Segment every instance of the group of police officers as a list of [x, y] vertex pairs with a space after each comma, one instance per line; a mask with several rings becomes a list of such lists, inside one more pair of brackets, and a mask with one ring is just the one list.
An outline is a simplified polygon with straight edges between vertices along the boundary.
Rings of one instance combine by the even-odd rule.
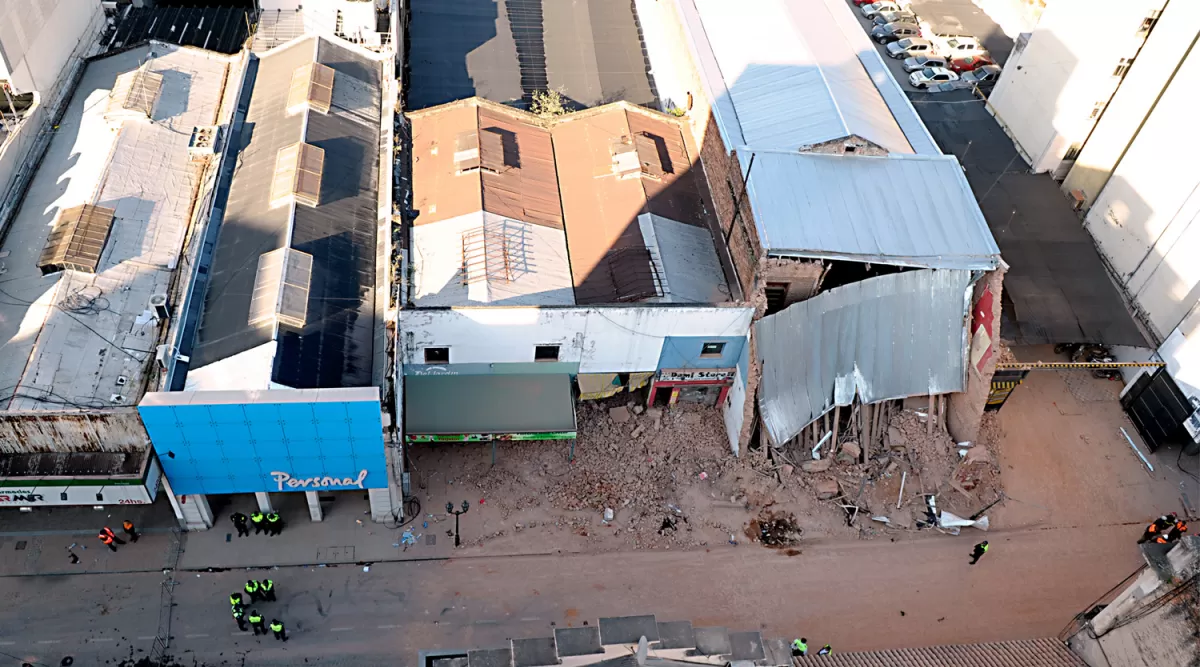
[[264, 533], [270, 536], [280, 535], [285, 525], [278, 513], [273, 511], [265, 514], [261, 511], [255, 511], [249, 517], [241, 512], [235, 512], [230, 517], [235, 526], [239, 538], [243, 536], [249, 536], [250, 532], [247, 525], [247, 521], [254, 526], [255, 534]]
[[[287, 641], [286, 631], [283, 623], [277, 619], [272, 619], [267, 626], [264, 622], [264, 618], [257, 609], [246, 611], [242, 593], [236, 592], [229, 597], [232, 608], [233, 617], [241, 631], [245, 631], [248, 621], [255, 635], [266, 635], [268, 627], [276, 639], [282, 641]], [[250, 599], [250, 605], [260, 600], [267, 603], [276, 601], [274, 582], [270, 579], [259, 581], [251, 579], [244, 585], [244, 590]]]

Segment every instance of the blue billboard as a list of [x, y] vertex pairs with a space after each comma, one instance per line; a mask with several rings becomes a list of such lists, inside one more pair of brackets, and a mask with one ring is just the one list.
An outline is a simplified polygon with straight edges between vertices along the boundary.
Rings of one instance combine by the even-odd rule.
[[155, 392], [146, 395], [138, 409], [166, 476], [176, 494], [213, 494], [366, 489], [387, 487], [388, 479], [378, 388], [308, 390]]

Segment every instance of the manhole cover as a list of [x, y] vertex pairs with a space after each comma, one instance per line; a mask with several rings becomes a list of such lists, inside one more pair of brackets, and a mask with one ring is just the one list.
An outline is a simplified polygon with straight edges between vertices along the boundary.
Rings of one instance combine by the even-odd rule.
[[434, 546], [436, 543], [436, 535], [428, 534], [430, 535], [426, 535], [425, 541], [428, 546]]
[[25, 550], [27, 546], [27, 541], [23, 540], [16, 542], [15, 549], [18, 550]]

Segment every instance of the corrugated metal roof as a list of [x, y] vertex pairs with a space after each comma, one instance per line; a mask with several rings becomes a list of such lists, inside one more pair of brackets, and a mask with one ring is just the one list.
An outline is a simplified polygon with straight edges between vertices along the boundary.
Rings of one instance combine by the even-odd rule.
[[763, 422], [772, 441], [782, 443], [797, 435], [806, 425], [836, 405], [851, 405], [856, 394], [866, 403], [909, 396], [961, 392], [964, 383], [966, 344], [964, 319], [968, 313], [971, 272], [960, 270], [916, 270], [882, 276], [835, 288], [756, 322], [757, 352], [763, 367], [759, 398]]
[[[787, 153], [769, 151], [752, 153], [754, 162], [747, 188], [760, 240], [768, 254], [849, 260], [931, 268], [994, 269], [999, 262], [999, 250], [955, 156], [898, 155], [880, 157]], [[744, 173], [749, 166], [751, 153], [740, 153]]]
[[912, 153], [913, 148], [859, 57], [858, 45], [849, 40], [834, 16], [837, 12], [849, 13], [849, 6], [838, 7], [821, 0], [748, 0], [736, 4], [722, 0], [678, 0], [710, 97], [718, 101], [715, 110], [719, 126], [735, 146], [743, 144], [756, 148], [791, 150], [855, 135], [893, 152]]
[[[889, 650], [866, 652], [835, 653], [820, 657], [819, 664], [823, 667], [1077, 667], [1084, 667], [1085, 663], [1068, 649], [1064, 643], [1054, 638], [1041, 639]], [[805, 664], [806, 658], [793, 660], [798, 665]]]

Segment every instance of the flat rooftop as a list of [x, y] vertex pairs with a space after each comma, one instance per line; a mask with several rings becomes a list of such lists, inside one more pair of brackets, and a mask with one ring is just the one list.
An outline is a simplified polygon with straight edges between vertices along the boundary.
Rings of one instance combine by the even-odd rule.
[[[92, 61], [86, 68], [0, 249], [0, 408], [8, 410], [65, 410], [137, 404], [154, 364], [155, 347], [162, 322], [154, 318], [151, 296], [169, 293], [197, 198], [203, 196], [199, 164], [190, 161], [188, 146], [193, 126], [215, 125], [231, 67], [229, 58], [212, 52], [153, 43]], [[81, 253], [95, 268], [56, 270], [44, 276], [41, 265], [51, 233], [69, 234], [67, 213], [87, 204], [111, 211], [111, 222], [105, 233], [58, 246], [64, 254]], [[128, 85], [141, 67], [145, 75], [131, 88], [135, 94], [124, 98], [118, 77]], [[135, 108], [151, 108], [149, 119]]]
[[527, 104], [533, 91], [558, 89], [579, 109], [618, 100], [654, 107], [658, 98], [651, 84], [645, 49], [632, 3], [603, 0], [544, 1], [540, 0], [411, 0], [408, 61], [410, 72], [407, 109], [420, 109], [476, 96], [502, 103]]
[[412, 240], [415, 275], [411, 299], [418, 308], [475, 305], [569, 305], [645, 301], [671, 303], [717, 303], [729, 300], [728, 283], [718, 254], [724, 251], [712, 229], [705, 182], [678, 120], [625, 103], [616, 103], [547, 120], [478, 97], [410, 114], [413, 126], [415, 220]]
[[375, 354], [380, 343], [386, 274], [377, 257], [381, 232], [390, 222], [390, 187], [380, 188], [381, 162], [382, 141], [384, 69], [386, 58], [332, 38], [308, 36], [261, 54], [249, 69], [247, 85], [253, 85], [242, 137], [243, 141], [218, 236], [186, 385], [188, 389], [265, 389], [275, 385], [297, 389], [371, 386], [373, 382]]

